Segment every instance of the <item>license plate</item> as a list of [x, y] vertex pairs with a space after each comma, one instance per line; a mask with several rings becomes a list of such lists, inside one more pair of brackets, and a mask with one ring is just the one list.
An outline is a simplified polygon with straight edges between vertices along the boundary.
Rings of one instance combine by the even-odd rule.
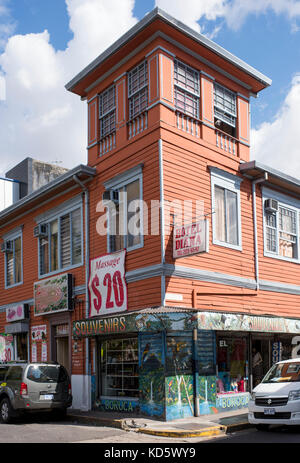
[[47, 394], [43, 395], [40, 395], [40, 400], [53, 400], [54, 396], [53, 394]]
[[267, 408], [265, 409], [264, 410], [264, 414], [267, 415], [275, 415], [275, 409], [273, 408]]

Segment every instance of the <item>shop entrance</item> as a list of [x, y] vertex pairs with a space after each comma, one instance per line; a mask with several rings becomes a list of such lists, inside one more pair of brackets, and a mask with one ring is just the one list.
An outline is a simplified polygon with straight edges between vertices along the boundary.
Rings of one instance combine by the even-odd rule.
[[57, 362], [62, 365], [69, 371], [69, 338], [67, 337], [60, 337], [56, 338], [56, 352]]
[[64, 324], [56, 325], [54, 328], [53, 356], [53, 360], [64, 366], [70, 375], [70, 355], [69, 332], [69, 323]]
[[270, 354], [271, 350], [270, 346], [271, 340], [270, 338], [254, 337], [252, 339], [252, 368], [253, 384], [253, 388], [260, 383], [263, 378], [270, 368], [271, 364]]

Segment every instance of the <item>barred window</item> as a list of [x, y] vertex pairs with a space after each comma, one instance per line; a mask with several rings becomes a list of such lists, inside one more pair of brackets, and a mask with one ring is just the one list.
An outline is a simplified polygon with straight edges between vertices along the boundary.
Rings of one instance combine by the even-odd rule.
[[144, 111], [145, 111], [148, 105], [148, 87], [147, 64], [147, 60], [137, 66], [128, 73], [128, 86], [129, 108], [129, 119], [131, 120]]
[[116, 127], [116, 105], [115, 86], [112, 86], [100, 94], [99, 99], [99, 104], [100, 126], [100, 137], [101, 139], [105, 137], [115, 131]]
[[228, 124], [233, 127], [236, 127], [236, 97], [235, 93], [216, 83], [214, 85], [214, 108], [215, 118], [219, 119], [226, 124]]
[[199, 118], [199, 105], [200, 87], [199, 72], [187, 65], [175, 59], [174, 64], [174, 83], [175, 105], [176, 109], [195, 118]]

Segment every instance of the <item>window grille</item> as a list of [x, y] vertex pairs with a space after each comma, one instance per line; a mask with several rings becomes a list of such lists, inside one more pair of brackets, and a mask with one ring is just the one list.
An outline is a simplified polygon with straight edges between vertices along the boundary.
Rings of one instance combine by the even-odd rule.
[[199, 105], [200, 87], [199, 72], [187, 65], [175, 59], [174, 64], [174, 85], [175, 107], [180, 111], [195, 118], [199, 118]]
[[236, 108], [236, 97], [235, 93], [216, 83], [214, 85], [214, 109], [215, 117], [219, 119], [225, 123], [233, 127], [236, 127], [236, 115], [237, 117]]
[[102, 92], [99, 96], [99, 104], [100, 126], [100, 138], [102, 139], [108, 135], [114, 132], [116, 128], [116, 104], [115, 85]]
[[129, 120], [133, 119], [141, 113], [145, 111], [148, 105], [148, 85], [147, 64], [147, 60], [137, 66], [128, 73], [128, 87], [129, 109]]

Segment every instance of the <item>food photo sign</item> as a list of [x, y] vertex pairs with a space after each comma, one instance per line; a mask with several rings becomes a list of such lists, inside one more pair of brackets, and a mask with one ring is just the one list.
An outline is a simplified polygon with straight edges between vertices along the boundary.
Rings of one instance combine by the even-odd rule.
[[72, 297], [73, 279], [71, 274], [64, 274], [34, 283], [34, 315], [38, 316], [47, 314], [56, 313], [72, 310]]

